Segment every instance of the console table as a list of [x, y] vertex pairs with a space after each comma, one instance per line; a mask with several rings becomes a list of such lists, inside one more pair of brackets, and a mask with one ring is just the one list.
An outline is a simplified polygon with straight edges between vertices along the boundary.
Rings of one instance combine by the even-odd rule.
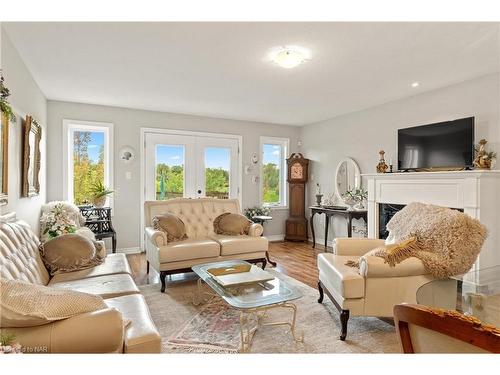
[[104, 207], [100, 208], [92, 206], [80, 206], [79, 208], [81, 213], [85, 217], [86, 221], [85, 225], [95, 234], [96, 239], [101, 240], [104, 238], [111, 237], [112, 241], [112, 252], [116, 254], [116, 233], [113, 227], [111, 219], [111, 207]]
[[325, 248], [327, 247], [327, 242], [330, 217], [335, 216], [335, 215], [345, 217], [347, 220], [347, 227], [348, 237], [352, 237], [352, 219], [364, 219], [367, 223], [367, 210], [347, 210], [328, 208], [317, 206], [309, 207], [312, 212], [312, 214], [310, 219], [310, 223], [313, 241], [313, 249], [316, 243], [314, 225], [314, 216], [317, 214], [325, 214], [325, 236], [324, 240]]

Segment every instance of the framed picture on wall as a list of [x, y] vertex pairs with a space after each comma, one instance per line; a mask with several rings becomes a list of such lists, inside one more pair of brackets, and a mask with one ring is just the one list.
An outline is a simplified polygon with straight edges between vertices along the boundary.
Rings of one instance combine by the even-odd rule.
[[22, 178], [22, 188], [21, 197], [28, 197], [38, 195], [40, 191], [39, 175], [41, 159], [40, 144], [42, 133], [41, 127], [32, 117], [27, 115], [23, 124], [23, 155]]

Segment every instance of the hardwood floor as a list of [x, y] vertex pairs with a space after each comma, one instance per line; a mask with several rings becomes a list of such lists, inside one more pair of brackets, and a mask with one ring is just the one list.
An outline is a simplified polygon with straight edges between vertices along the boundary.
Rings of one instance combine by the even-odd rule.
[[[271, 242], [269, 248], [270, 258], [277, 263], [276, 270], [296, 279], [314, 288], [317, 288], [318, 272], [316, 262], [317, 255], [325, 251], [324, 246], [318, 245], [313, 249], [311, 243], [293, 242]], [[145, 253], [140, 254], [131, 254], [127, 255], [128, 260], [131, 267], [133, 276], [135, 281], [138, 285], [150, 284], [159, 282], [159, 274], [151, 268], [149, 276], [146, 273], [146, 262]], [[193, 274], [182, 274], [171, 276], [171, 280], [193, 279]]]

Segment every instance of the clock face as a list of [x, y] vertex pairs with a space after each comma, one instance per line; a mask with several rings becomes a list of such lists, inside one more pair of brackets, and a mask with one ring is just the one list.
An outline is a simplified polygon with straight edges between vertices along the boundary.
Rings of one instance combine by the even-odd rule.
[[303, 168], [301, 164], [300, 163], [296, 163], [291, 166], [291, 179], [302, 179], [303, 177]]

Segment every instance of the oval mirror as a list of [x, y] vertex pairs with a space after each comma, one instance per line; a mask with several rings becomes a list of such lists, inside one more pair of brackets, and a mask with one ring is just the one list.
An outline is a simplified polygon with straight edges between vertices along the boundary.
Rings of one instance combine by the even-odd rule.
[[348, 191], [357, 188], [361, 188], [361, 181], [360, 170], [357, 164], [353, 159], [349, 158], [343, 158], [339, 163], [336, 170], [335, 177], [335, 192], [337, 199], [345, 205], [348, 206], [344, 200], [343, 195]]

